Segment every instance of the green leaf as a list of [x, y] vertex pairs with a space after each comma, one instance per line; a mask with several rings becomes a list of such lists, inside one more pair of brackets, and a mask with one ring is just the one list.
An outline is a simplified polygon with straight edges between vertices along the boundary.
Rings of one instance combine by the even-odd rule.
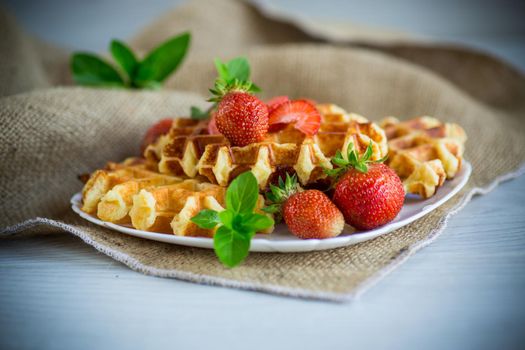
[[334, 157], [332, 160], [332, 164], [333, 163], [336, 165], [343, 167], [347, 165], [348, 165], [348, 161], [344, 159]]
[[198, 225], [200, 227], [206, 229], [211, 229], [215, 227], [221, 222], [219, 219], [219, 213], [213, 210], [207, 209], [205, 209], [200, 211], [197, 215], [191, 218], [191, 221]]
[[350, 165], [354, 165], [355, 167], [355, 164], [359, 163], [358, 157], [356, 151], [354, 150], [350, 150], [348, 154], [348, 160]]
[[368, 166], [364, 163], [356, 163], [354, 167], [355, 167], [355, 169], [363, 173], [366, 173], [368, 170]]
[[229, 61], [226, 66], [228, 77], [227, 79], [231, 79], [232, 80], [236, 79], [244, 82], [249, 81], [250, 75], [250, 66], [247, 59], [243, 57], [238, 57]]
[[248, 232], [257, 232], [268, 228], [272, 226], [274, 222], [271, 218], [267, 216], [262, 214], [252, 213], [249, 213], [242, 215], [241, 219], [240, 224], [242, 230]]
[[134, 74], [136, 69], [138, 65], [138, 62], [134, 54], [128, 46], [124, 43], [118, 40], [112, 40], [110, 46], [110, 50], [112, 55], [115, 60], [126, 73], [129, 79], [129, 81], [133, 81]]
[[228, 209], [225, 210], [220, 212], [219, 214], [219, 218], [223, 225], [231, 229], [233, 229], [233, 223], [235, 215], [236, 214], [232, 211]]
[[282, 205], [277, 203], [273, 204], [272, 204], [265, 207], [261, 208], [261, 210], [267, 213], [273, 214], [279, 212], [281, 209]]
[[260, 92], [263, 90], [260, 87], [253, 83], [252, 82], [250, 89], [249, 87], [249, 92], [256, 93]]
[[324, 168], [324, 172], [330, 177], [336, 178], [345, 170], [342, 168], [330, 169]]
[[226, 205], [228, 209], [236, 213], [242, 213], [251, 212], [254, 210], [258, 197], [258, 184], [254, 175], [249, 170], [248, 172], [243, 173], [234, 179], [227, 189], [226, 198]]
[[220, 78], [227, 82], [230, 80], [230, 77], [228, 69], [226, 65], [218, 58], [217, 57], [214, 61], [215, 66]]
[[76, 53], [72, 56], [71, 63], [71, 68], [74, 81], [79, 85], [123, 87], [125, 86], [123, 79], [115, 68], [105, 61], [94, 55], [87, 53]]
[[234, 267], [243, 261], [249, 253], [251, 235], [238, 232], [225, 226], [220, 226], [214, 236], [214, 249], [217, 256], [223, 264], [229, 267]]
[[161, 82], [153, 81], [144, 81], [140, 82], [134, 81], [133, 84], [136, 87], [147, 89], [156, 90], [160, 89], [162, 86]]
[[191, 106], [190, 110], [191, 114], [191, 119], [198, 120], [202, 120], [207, 119], [209, 118], [209, 114], [208, 111], [204, 111], [199, 108], [195, 106]]
[[139, 65], [134, 81], [140, 86], [144, 86], [145, 82], [153, 81], [157, 82], [161, 82], [167, 78], [181, 63], [187, 52], [191, 37], [190, 33], [184, 33], [168, 40], [150, 52]]
[[373, 152], [372, 143], [371, 141], [368, 145], [366, 150], [364, 154], [361, 158], [360, 161], [361, 161], [365, 162], [369, 160], [372, 155]]

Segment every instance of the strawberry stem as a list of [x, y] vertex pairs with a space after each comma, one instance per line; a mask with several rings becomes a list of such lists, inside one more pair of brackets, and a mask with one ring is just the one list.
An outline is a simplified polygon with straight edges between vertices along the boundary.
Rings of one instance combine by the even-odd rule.
[[373, 163], [380, 163], [384, 162], [387, 158], [387, 156], [375, 161], [370, 160], [373, 154], [372, 141], [368, 144], [367, 148], [362, 156], [360, 156], [354, 147], [353, 143], [349, 143], [346, 152], [346, 157], [343, 156], [342, 152], [338, 150], [335, 155], [331, 160], [333, 164], [337, 166], [336, 168], [332, 169], [324, 169], [324, 171], [327, 175], [335, 180], [335, 183], [348, 169], [353, 168], [363, 173], [368, 173], [368, 164]]
[[[282, 177], [279, 177], [277, 186], [270, 183], [270, 191], [266, 192], [265, 196], [267, 200], [270, 204], [266, 207], [261, 210], [275, 214], [280, 214], [282, 210], [282, 206], [286, 200], [295, 194], [302, 191], [302, 189], [298, 183], [296, 174], [290, 175], [287, 173], [284, 181]], [[280, 215], [276, 215], [276, 221], [281, 219]]]
[[234, 92], [234, 91], [251, 93], [260, 92], [260, 88], [250, 81], [250, 72], [251, 72], [249, 64], [246, 58], [242, 57], [238, 57], [224, 63], [219, 59], [215, 59], [215, 65], [217, 70], [218, 76], [215, 81], [213, 89], [209, 89], [213, 96], [207, 101], [214, 102], [220, 102], [223, 96], [230, 92]]

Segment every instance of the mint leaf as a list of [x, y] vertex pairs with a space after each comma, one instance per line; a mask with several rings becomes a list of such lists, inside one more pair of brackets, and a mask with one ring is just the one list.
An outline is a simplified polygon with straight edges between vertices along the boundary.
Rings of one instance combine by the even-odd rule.
[[118, 40], [112, 40], [110, 47], [110, 51], [113, 57], [127, 75], [129, 79], [129, 81], [133, 81], [134, 73], [138, 65], [138, 62], [135, 56], [129, 47], [124, 43]]
[[239, 222], [241, 230], [247, 232], [252, 232], [254, 233], [271, 227], [275, 223], [272, 219], [265, 215], [254, 213], [248, 213], [242, 215], [241, 219]]
[[241, 81], [248, 81], [250, 76], [250, 66], [247, 59], [243, 57], [238, 57], [229, 61], [226, 65], [227, 72], [228, 74], [228, 78], [232, 80], [237, 79]]
[[219, 214], [219, 218], [222, 224], [227, 227], [231, 229], [233, 229], [233, 224], [235, 213], [232, 211], [228, 209], [225, 210], [220, 212]]
[[225, 226], [220, 226], [214, 236], [214, 249], [217, 256], [223, 264], [229, 267], [234, 267], [243, 261], [249, 253], [251, 235], [240, 233]]
[[208, 111], [204, 111], [199, 108], [195, 106], [191, 106], [190, 110], [191, 114], [191, 119], [197, 120], [201, 120], [208, 119], [209, 117]]
[[135, 81], [139, 86], [147, 86], [147, 82], [153, 81], [161, 83], [165, 79], [179, 66], [186, 54], [189, 47], [191, 37], [190, 33], [184, 33], [163, 43], [148, 54], [140, 64], [136, 72]]
[[229, 186], [226, 193], [226, 209], [218, 213], [212, 210], [207, 209], [203, 210], [190, 220], [205, 229], [210, 229], [220, 225], [214, 235], [214, 247], [216, 254], [221, 262], [228, 267], [233, 267], [243, 261], [248, 254], [251, 240], [254, 235], [258, 231], [271, 227], [275, 223], [272, 219], [265, 215], [253, 212], [257, 202], [259, 194], [259, 189], [257, 181], [254, 175], [248, 171], [238, 176]]
[[134, 81], [133, 84], [133, 86], [146, 89], [157, 90], [162, 88], [162, 83], [157, 81], [152, 81], [138, 82]]
[[123, 79], [115, 68], [105, 61], [94, 55], [87, 53], [77, 53], [72, 56], [71, 63], [71, 68], [74, 81], [78, 84], [96, 86], [103, 86], [124, 87], [125, 85]]
[[254, 209], [257, 202], [259, 193], [258, 190], [258, 184], [254, 175], [249, 170], [248, 172], [243, 173], [233, 180], [227, 189], [226, 198], [226, 205], [228, 209], [236, 213], [251, 213]]
[[192, 218], [191, 217], [191, 221], [198, 225], [200, 227], [206, 229], [212, 229], [222, 222], [219, 219], [219, 213], [213, 210], [207, 209], [205, 209], [200, 211], [197, 215]]

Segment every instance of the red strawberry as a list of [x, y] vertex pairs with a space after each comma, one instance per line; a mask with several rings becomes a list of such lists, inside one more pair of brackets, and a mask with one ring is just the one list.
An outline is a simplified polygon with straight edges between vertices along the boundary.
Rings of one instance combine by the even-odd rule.
[[393, 220], [400, 211], [403, 205], [405, 194], [402, 182], [396, 173], [389, 167], [381, 163], [368, 161], [372, 152], [371, 144], [360, 159], [350, 143], [349, 148], [348, 159], [344, 159], [339, 152], [333, 160], [340, 168], [333, 170], [337, 172], [346, 172], [340, 177], [335, 186], [333, 200], [344, 216], [346, 222], [358, 229], [369, 230], [385, 224]]
[[311, 190], [301, 191], [297, 184], [295, 175], [291, 177], [287, 174], [285, 183], [280, 177], [279, 182], [279, 187], [270, 184], [271, 192], [267, 193], [267, 198], [275, 204], [268, 207], [274, 212], [278, 211], [282, 212], [282, 216], [290, 231], [296, 236], [302, 239], [321, 239], [334, 237], [340, 234], [344, 227], [344, 217], [340, 211], [323, 192], [316, 190]]
[[274, 97], [268, 101], [266, 103], [268, 107], [268, 111], [270, 115], [279, 105], [280, 105], [285, 102], [287, 102], [291, 100], [288, 98], [290, 97], [282, 95], [284, 96], [278, 96]]
[[277, 131], [285, 127], [287, 124], [294, 123], [294, 127], [309, 136], [315, 135], [319, 129], [321, 120], [320, 114], [314, 104], [307, 100], [295, 100], [282, 103], [275, 108], [269, 116], [270, 131]]
[[263, 140], [268, 130], [268, 108], [263, 102], [253, 95], [246, 92], [232, 91], [223, 96], [217, 107], [217, 111], [215, 115], [217, 129], [235, 146], [245, 146], [251, 143], [259, 142]]
[[141, 153], [143, 153], [147, 146], [154, 143], [160, 136], [168, 133], [173, 123], [173, 119], [167, 118], [159, 121], [149, 128], [144, 136], [143, 141], [141, 145]]
[[233, 146], [245, 146], [249, 144], [259, 142], [263, 140], [268, 130], [268, 109], [265, 103], [264, 103], [251, 93], [261, 90], [249, 80], [250, 70], [249, 64], [245, 58], [236, 58], [226, 63], [222, 63], [219, 59], [214, 60], [219, 75], [215, 81], [214, 87], [210, 91], [214, 96], [208, 100], [216, 103], [215, 123], [218, 130], [221, 133], [228, 139]]

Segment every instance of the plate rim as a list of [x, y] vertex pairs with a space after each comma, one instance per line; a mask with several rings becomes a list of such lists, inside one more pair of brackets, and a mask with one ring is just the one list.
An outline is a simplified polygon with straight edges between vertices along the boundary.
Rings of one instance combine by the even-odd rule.
[[[462, 176], [458, 184], [436, 202], [423, 207], [419, 212], [411, 215], [404, 219], [384, 225], [375, 229], [362, 232], [358, 232], [326, 239], [312, 239], [302, 240], [298, 239], [284, 240], [272, 240], [264, 237], [269, 234], [263, 234], [257, 235], [251, 240], [250, 251], [257, 252], [277, 252], [288, 253], [332, 249], [360, 243], [387, 234], [411, 223], [435, 210], [453, 197], [465, 186], [469, 179], [472, 172], [472, 166], [470, 162], [462, 159], [462, 166], [460, 172]], [[213, 238], [201, 237], [188, 237], [171, 234], [144, 231], [104, 221], [80, 210], [81, 192], [77, 192], [71, 197], [70, 201], [72, 210], [83, 219], [99, 226], [105, 227], [121, 233], [140, 238], [193, 247], [213, 249]]]

